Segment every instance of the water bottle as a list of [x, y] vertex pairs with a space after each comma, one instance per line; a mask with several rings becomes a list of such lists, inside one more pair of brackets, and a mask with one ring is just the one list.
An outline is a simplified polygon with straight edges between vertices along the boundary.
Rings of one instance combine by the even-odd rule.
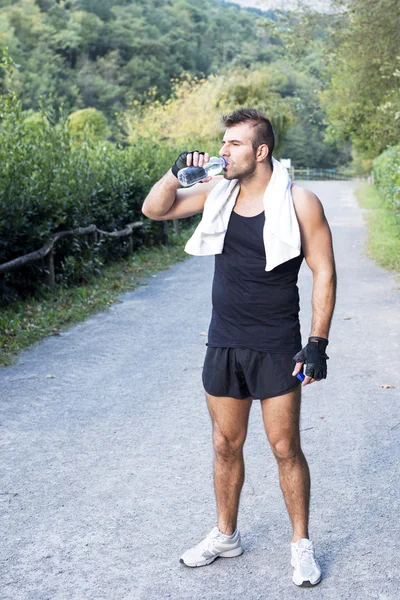
[[213, 176], [219, 174], [226, 166], [226, 160], [222, 157], [211, 157], [209, 162], [203, 165], [203, 167], [193, 166], [184, 168], [179, 171], [177, 176], [180, 183], [183, 187], [188, 187], [204, 179], [209, 176]]

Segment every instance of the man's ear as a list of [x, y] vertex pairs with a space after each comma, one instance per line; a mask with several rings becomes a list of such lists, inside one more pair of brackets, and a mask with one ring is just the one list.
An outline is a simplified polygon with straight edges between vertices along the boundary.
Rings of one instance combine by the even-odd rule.
[[258, 162], [262, 162], [263, 161], [268, 157], [269, 153], [269, 149], [267, 145], [265, 144], [263, 144], [259, 146], [256, 153], [256, 158]]

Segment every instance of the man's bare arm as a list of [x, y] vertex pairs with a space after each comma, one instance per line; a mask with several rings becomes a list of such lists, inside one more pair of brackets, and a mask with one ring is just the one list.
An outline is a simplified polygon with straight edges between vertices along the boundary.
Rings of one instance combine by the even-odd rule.
[[197, 184], [189, 188], [180, 188], [179, 182], [172, 172], [168, 171], [151, 189], [143, 204], [142, 209], [143, 214], [149, 218], [155, 220], [163, 220], [178, 219], [188, 217], [203, 211], [205, 202], [208, 195], [221, 178], [214, 178], [210, 181], [206, 183]]
[[197, 184], [192, 187], [181, 189], [178, 179], [174, 174], [180, 167], [181, 161], [188, 166], [202, 166], [210, 160], [209, 154], [196, 151], [191, 151], [182, 153], [169, 171], [153, 186], [145, 200], [142, 209], [143, 214], [149, 218], [155, 220], [164, 220], [184, 218], [202, 212], [207, 196], [220, 179], [205, 178], [204, 183]]
[[307, 263], [313, 274], [312, 309], [312, 322], [310, 335], [328, 339], [331, 321], [335, 305], [336, 295], [336, 274], [331, 233], [320, 200], [310, 191], [294, 185], [292, 191], [294, 205], [300, 228], [303, 252]]

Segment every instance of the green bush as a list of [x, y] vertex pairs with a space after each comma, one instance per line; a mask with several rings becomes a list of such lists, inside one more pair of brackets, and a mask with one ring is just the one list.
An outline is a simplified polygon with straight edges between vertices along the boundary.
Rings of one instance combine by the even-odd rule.
[[69, 119], [71, 126], [71, 133], [79, 138], [86, 139], [90, 137], [95, 140], [101, 140], [108, 136], [111, 132], [104, 114], [100, 111], [94, 108], [89, 107], [89, 108], [79, 110], [69, 115]]
[[383, 196], [389, 204], [393, 208], [396, 215], [400, 216], [400, 145], [396, 146], [390, 147], [375, 159], [373, 163], [373, 171], [375, 183]]
[[[89, 137], [78, 141], [71, 134], [71, 123], [67, 117], [47, 112], [28, 116], [23, 113], [19, 100], [14, 92], [10, 91], [0, 97], [0, 264], [38, 249], [44, 245], [55, 232], [95, 224], [101, 229], [108, 231], [122, 229], [127, 223], [142, 219], [141, 204], [150, 187], [172, 163], [177, 152], [172, 148], [163, 148], [149, 142], [138, 141], [136, 145], [123, 147]], [[87, 238], [66, 239], [55, 245], [56, 272], [60, 281], [67, 283], [80, 282], [98, 270], [102, 263], [121, 254], [125, 245], [118, 241], [105, 241], [98, 245], [89, 244]], [[40, 284], [44, 264], [35, 264], [7, 274], [0, 279], [0, 292], [10, 295], [13, 290], [31, 292]], [[135, 232], [136, 244], [150, 245], [161, 242], [161, 224], [147, 222], [145, 234]]]

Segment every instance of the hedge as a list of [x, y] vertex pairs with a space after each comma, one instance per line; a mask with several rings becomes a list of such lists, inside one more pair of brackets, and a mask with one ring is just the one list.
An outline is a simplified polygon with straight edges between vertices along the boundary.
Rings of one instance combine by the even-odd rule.
[[[177, 149], [139, 140], [135, 145], [122, 147], [107, 141], [97, 140], [92, 136], [74, 138], [71, 132], [71, 122], [66, 116], [47, 113], [26, 116], [21, 109], [17, 96], [11, 92], [0, 97], [0, 264], [38, 249], [48, 241], [51, 235], [59, 231], [95, 224], [101, 229], [109, 231], [121, 229], [128, 223], [143, 218], [141, 207], [144, 198], [152, 184], [170, 167], [177, 154]], [[56, 246], [56, 269], [59, 281], [67, 284], [82, 281], [100, 268], [101, 264], [122, 252], [121, 244], [106, 242], [93, 247], [82, 238], [67, 239]], [[0, 279], [0, 294], [11, 297], [14, 292], [32, 292], [39, 286], [44, 265], [35, 263], [20, 270], [7, 274]], [[147, 222], [144, 233], [139, 235], [138, 244], [157, 244], [161, 237], [161, 224]]]
[[373, 171], [375, 183], [381, 193], [390, 206], [394, 209], [395, 214], [400, 217], [400, 145], [389, 148], [376, 158], [373, 163]]

